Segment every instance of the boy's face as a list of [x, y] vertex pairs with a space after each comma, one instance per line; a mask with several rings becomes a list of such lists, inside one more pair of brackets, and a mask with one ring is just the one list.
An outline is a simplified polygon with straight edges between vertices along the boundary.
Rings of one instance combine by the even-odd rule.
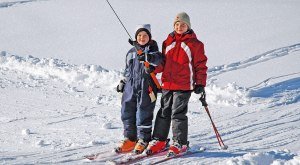
[[140, 45], [144, 45], [148, 43], [150, 38], [149, 38], [148, 34], [144, 31], [142, 31], [138, 33], [137, 37], [137, 41]]
[[188, 31], [188, 25], [183, 22], [179, 21], [175, 23], [174, 28], [175, 32], [179, 34], [182, 34]]

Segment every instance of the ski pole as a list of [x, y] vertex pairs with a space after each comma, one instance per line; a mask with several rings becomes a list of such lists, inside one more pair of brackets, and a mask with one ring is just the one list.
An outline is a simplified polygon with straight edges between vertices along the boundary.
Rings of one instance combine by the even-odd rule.
[[[124, 29], [129, 37], [132, 42], [133, 40], [128, 31], [119, 17], [112, 6], [108, 0], [106, 0], [112, 10], [121, 24]], [[156, 76], [153, 72], [151, 73], [150, 74], [151, 77], [158, 89], [161, 89], [161, 87], [158, 80], [157, 80]], [[140, 49], [139, 51], [135, 42], [133, 42], [133, 44], [138, 55], [140, 55], [143, 53]], [[144, 64], [145, 67], [147, 68], [151, 67], [150, 66], [149, 62], [145, 61]]]
[[129, 33], [127, 29], [126, 28], [117, 14], [112, 6], [108, 0], [106, 0], [112, 10], [121, 24], [128, 35], [131, 40], [132, 40], [132, 38]]
[[206, 111], [209, 117], [213, 128], [216, 135], [216, 137], [220, 146], [221, 149], [225, 150], [229, 147], [226, 145], [225, 145], [215, 125], [210, 114], [208, 107], [207, 107], [208, 105], [206, 101], [206, 93], [204, 92], [201, 96], [199, 100], [200, 100]]

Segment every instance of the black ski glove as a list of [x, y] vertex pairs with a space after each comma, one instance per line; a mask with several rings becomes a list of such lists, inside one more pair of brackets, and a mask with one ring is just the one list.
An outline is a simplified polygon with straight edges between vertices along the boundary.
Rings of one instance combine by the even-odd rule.
[[117, 86], [116, 90], [118, 91], [116, 92], [120, 92], [123, 93], [124, 89], [124, 87], [126, 83], [124, 80], [120, 80], [120, 82]]
[[141, 55], [137, 55], [137, 59], [142, 62], [146, 61], [146, 55], [147, 57], [147, 61], [150, 61], [151, 60], [151, 56], [147, 54], [143, 53]]
[[195, 85], [194, 92], [196, 94], [204, 94], [205, 92], [204, 86], [202, 85]]
[[134, 41], [130, 39], [127, 41], [133, 46], [135, 46], [137, 44], [136, 41]]
[[151, 65], [150, 64], [149, 68], [145, 67], [145, 72], [148, 74], [152, 73], [155, 69], [155, 67]]

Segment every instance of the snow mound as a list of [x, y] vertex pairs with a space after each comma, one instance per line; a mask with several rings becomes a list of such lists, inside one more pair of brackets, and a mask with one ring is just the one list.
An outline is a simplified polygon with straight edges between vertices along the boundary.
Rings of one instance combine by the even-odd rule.
[[30, 55], [24, 58], [16, 55], [10, 55], [3, 50], [0, 54], [0, 66], [7, 69], [21, 71], [27, 73], [31, 75], [37, 75], [45, 78], [65, 81], [69, 84], [76, 83], [80, 83], [86, 86], [91, 87], [96, 87], [100, 85], [110, 85], [120, 79], [121, 73], [116, 71], [109, 71], [105, 69], [98, 65], [87, 65], [83, 64], [78, 66], [65, 63], [62, 60], [50, 58], [45, 58], [41, 59], [34, 57]]
[[208, 100], [209, 101], [213, 103], [224, 105], [241, 106], [247, 104], [249, 101], [250, 100], [246, 97], [247, 93], [245, 89], [238, 86], [234, 83], [228, 83], [227, 86], [223, 87], [219, 87], [219, 86], [213, 84], [211, 85], [207, 88], [207, 92], [209, 95], [210, 96]]
[[[121, 98], [119, 94], [115, 92], [115, 88], [119, 80], [123, 78], [122, 71], [108, 70], [98, 65], [89, 65], [85, 64], [79, 65], [68, 64], [59, 59], [47, 58], [40, 59], [29, 55], [27, 57], [23, 57], [15, 55], [2, 51], [0, 54], [0, 68], [3, 70], [10, 70], [22, 72], [28, 74], [28, 79], [33, 80], [37, 77], [45, 79], [67, 83], [68, 91], [66, 92], [73, 93], [75, 97], [86, 97], [90, 100], [99, 105], [110, 105], [114, 106], [119, 104]], [[208, 104], [239, 107], [247, 104], [251, 102], [257, 102], [258, 98], [264, 98], [263, 100], [268, 103], [267, 106], [272, 107], [295, 103], [300, 100], [300, 88], [299, 84], [300, 79], [296, 78], [277, 83], [269, 86], [264, 86], [254, 89], [247, 89], [239, 86], [235, 83], [229, 83], [225, 86], [220, 86], [215, 83], [214, 78], [210, 78], [206, 86], [207, 100]], [[86, 93], [91, 93], [95, 88], [99, 89], [97, 96], [88, 97]], [[193, 94], [191, 98], [191, 102], [195, 102], [199, 101], [199, 95]], [[86, 91], [82, 90], [80, 86], [84, 86]]]
[[259, 152], [255, 153], [248, 153], [240, 157], [231, 158], [231, 159], [224, 161], [224, 164], [229, 165], [275, 165], [300, 165], [300, 157], [292, 153], [288, 150], [277, 150], [273, 151], [264, 153]]
[[[226, 86], [222, 87], [215, 84], [211, 81], [209, 81], [207, 86], [205, 88], [207, 99], [208, 104], [220, 105], [229, 106], [234, 106], [238, 107], [246, 104], [249, 103], [250, 99], [247, 97], [248, 93], [246, 90], [246, 89], [240, 87], [234, 83], [228, 83]], [[191, 102], [194, 102], [199, 101], [199, 95], [193, 94], [191, 98]]]
[[[47, 58], [40, 59], [32, 56], [23, 57], [15, 55], [2, 51], [0, 54], [0, 67], [4, 70], [10, 70], [22, 72], [28, 74], [28, 79], [35, 79], [36, 77], [56, 81], [60, 81], [68, 84], [66, 92], [73, 93], [75, 97], [85, 97], [99, 105], [110, 105], [114, 106], [120, 103], [121, 96], [115, 91], [115, 88], [120, 79], [122, 79], [122, 71], [109, 70], [105, 69], [98, 65], [85, 65], [87, 64], [78, 65], [68, 64], [59, 59]], [[229, 83], [226, 87], [221, 87], [215, 84], [213, 80], [208, 80], [208, 84], [206, 88], [207, 96], [207, 102], [210, 104], [215, 104], [229, 106], [241, 106], [247, 104], [249, 101], [246, 90], [233, 83]], [[97, 96], [88, 97], [87, 94], [93, 92], [95, 88], [99, 89]], [[192, 95], [191, 102], [199, 101], [199, 95]], [[88, 89], [82, 90], [80, 86], [83, 86]]]

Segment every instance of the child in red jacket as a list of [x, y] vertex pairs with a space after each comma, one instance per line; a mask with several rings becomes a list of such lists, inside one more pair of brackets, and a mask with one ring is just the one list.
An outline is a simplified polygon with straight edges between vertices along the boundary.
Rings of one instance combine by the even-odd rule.
[[155, 72], [162, 72], [162, 90], [161, 107], [157, 113], [153, 135], [153, 139], [148, 146], [146, 152], [150, 154], [158, 152], [162, 150], [166, 147], [167, 139], [170, 127], [172, 121], [173, 142], [169, 149], [168, 155], [173, 154], [175, 155], [187, 151], [188, 143], [188, 119], [186, 115], [188, 110], [188, 103], [193, 90], [196, 94], [203, 94], [206, 85], [207, 73], [207, 65], [206, 67], [207, 58], [204, 51], [204, 46], [202, 42], [197, 39], [196, 35], [192, 29], [189, 17], [185, 12], [183, 12], [176, 15], [174, 22], [174, 31], [168, 35], [167, 39], [163, 43], [162, 52], [164, 56], [164, 64], [156, 68]]

